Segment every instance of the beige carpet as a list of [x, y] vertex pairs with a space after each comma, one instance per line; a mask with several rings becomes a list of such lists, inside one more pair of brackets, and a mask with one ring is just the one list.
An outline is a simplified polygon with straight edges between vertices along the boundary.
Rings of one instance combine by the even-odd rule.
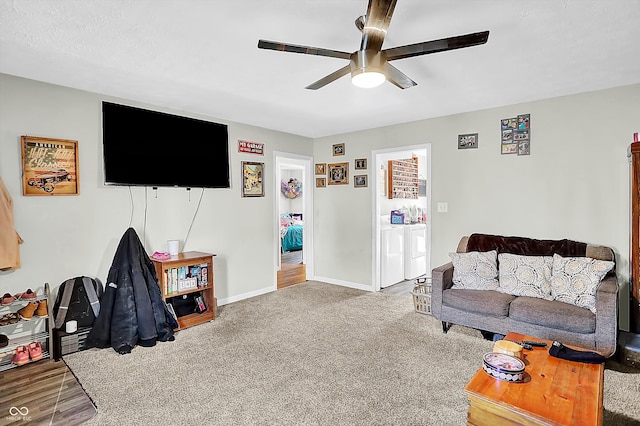
[[[180, 331], [173, 342], [161, 343], [152, 348], [136, 347], [129, 355], [120, 355], [111, 349], [94, 349], [66, 356], [65, 360], [96, 405], [99, 413], [87, 424], [106, 425], [194, 425], [304, 425], [466, 425], [467, 400], [462, 388], [481, 365], [481, 356], [493, 347], [476, 331], [456, 326], [445, 336], [435, 318], [414, 312], [410, 298], [365, 292], [317, 282], [307, 283], [221, 307], [215, 321]], [[624, 372], [608, 368], [605, 373], [605, 424], [618, 425], [640, 424], [640, 371], [630, 369]]]

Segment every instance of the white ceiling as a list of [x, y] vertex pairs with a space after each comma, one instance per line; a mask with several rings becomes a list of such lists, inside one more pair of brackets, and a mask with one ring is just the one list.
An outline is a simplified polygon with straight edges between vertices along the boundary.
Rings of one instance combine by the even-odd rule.
[[0, 0], [0, 72], [209, 116], [312, 137], [318, 137], [498, 106], [636, 83], [640, 83], [640, 0], [398, 0], [383, 48], [387, 48], [490, 29], [487, 45], [394, 61], [394, 65], [419, 84], [403, 91], [388, 83], [372, 90], [353, 87], [348, 76], [314, 92], [303, 87], [347, 64], [339, 59], [257, 49], [258, 38], [351, 52], [358, 49], [361, 36], [353, 21], [366, 12], [368, 0], [108, 0]]

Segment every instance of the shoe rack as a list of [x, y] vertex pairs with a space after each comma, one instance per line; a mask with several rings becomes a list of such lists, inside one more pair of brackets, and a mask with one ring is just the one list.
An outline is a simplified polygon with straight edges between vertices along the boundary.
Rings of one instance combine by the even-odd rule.
[[[52, 330], [52, 301], [50, 297], [50, 287], [48, 283], [44, 283], [44, 295], [39, 294], [35, 301], [46, 300], [48, 313], [47, 317], [40, 317], [35, 315], [29, 320], [19, 319], [16, 323], [0, 326], [0, 334], [5, 334], [8, 338], [8, 345], [0, 348], [0, 371], [5, 371], [19, 366], [12, 363], [12, 359], [16, 349], [21, 346], [26, 346], [33, 342], [39, 342], [42, 347], [42, 359], [47, 359], [51, 357], [51, 348], [53, 347]], [[30, 302], [35, 300], [17, 300], [7, 306], [0, 306], [0, 318], [8, 314], [15, 313]], [[29, 359], [29, 363], [33, 362]]]

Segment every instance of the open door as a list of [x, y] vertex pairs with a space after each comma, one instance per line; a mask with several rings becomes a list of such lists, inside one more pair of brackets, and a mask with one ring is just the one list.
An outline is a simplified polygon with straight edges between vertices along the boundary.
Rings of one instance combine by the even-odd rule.
[[305, 282], [311, 274], [308, 265], [312, 248], [312, 184], [312, 158], [295, 154], [275, 153], [276, 172], [276, 197], [275, 208], [277, 221], [276, 274], [277, 289]]

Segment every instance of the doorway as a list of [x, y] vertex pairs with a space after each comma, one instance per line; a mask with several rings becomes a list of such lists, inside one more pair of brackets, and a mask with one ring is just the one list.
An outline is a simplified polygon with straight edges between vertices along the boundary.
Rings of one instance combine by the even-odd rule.
[[[431, 247], [431, 144], [424, 144], [373, 151], [372, 156], [375, 161], [373, 177], [374, 187], [373, 230], [374, 228], [373, 262], [374, 290], [379, 291], [384, 288], [392, 292], [391, 287], [401, 287], [403, 291], [412, 288], [415, 277], [431, 277], [430, 259]], [[417, 164], [418, 198], [389, 198], [389, 161], [413, 161]], [[401, 211], [411, 219], [398, 224], [391, 220], [391, 210]]]
[[276, 169], [275, 215], [277, 219], [276, 230], [278, 243], [275, 249], [276, 253], [276, 288], [280, 289], [304, 282], [312, 275], [312, 267], [311, 263], [313, 242], [312, 194], [312, 157], [286, 153], [274, 153]]

